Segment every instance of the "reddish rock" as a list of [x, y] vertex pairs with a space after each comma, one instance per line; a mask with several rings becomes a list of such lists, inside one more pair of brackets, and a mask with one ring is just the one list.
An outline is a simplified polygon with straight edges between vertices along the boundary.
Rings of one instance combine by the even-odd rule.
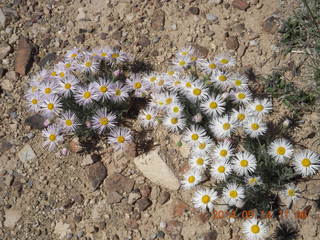
[[30, 70], [32, 62], [32, 46], [28, 41], [28, 40], [24, 38], [20, 38], [17, 49], [16, 53], [15, 64], [15, 71], [21, 75], [24, 75]]
[[183, 214], [189, 207], [186, 203], [180, 200], [178, 200], [174, 203], [173, 210], [173, 217], [178, 217], [183, 215]]
[[117, 173], [116, 173], [107, 178], [107, 179], [104, 184], [103, 188], [106, 193], [111, 192], [117, 192], [121, 194], [125, 193], [123, 192], [129, 193], [131, 192], [134, 186], [135, 181], [134, 180], [130, 178]]
[[163, 10], [159, 9], [157, 10], [155, 10], [151, 19], [151, 27], [156, 31], [160, 31], [164, 30], [165, 18], [165, 12]]
[[86, 171], [87, 177], [91, 185], [91, 187], [93, 191], [97, 190], [100, 185], [106, 177], [107, 175], [107, 170], [103, 164], [102, 162], [97, 162], [87, 167]]
[[203, 223], [209, 222], [207, 221], [210, 219], [211, 215], [208, 213], [199, 213], [197, 216], [198, 220], [202, 222]]
[[69, 150], [74, 153], [78, 153], [82, 151], [83, 149], [80, 143], [78, 138], [76, 137], [77, 138], [73, 138], [69, 143]]
[[232, 6], [239, 9], [244, 11], [248, 9], [249, 7], [249, 5], [246, 1], [242, 0], [235, 0], [232, 2]]
[[167, 221], [166, 229], [165, 229], [168, 235], [173, 239], [175, 239], [179, 237], [182, 230], [183, 224], [180, 222], [176, 220], [172, 220], [168, 222]]

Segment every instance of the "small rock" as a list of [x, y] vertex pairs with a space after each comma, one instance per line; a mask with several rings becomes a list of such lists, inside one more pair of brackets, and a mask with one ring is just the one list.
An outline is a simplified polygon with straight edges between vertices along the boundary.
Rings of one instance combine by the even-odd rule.
[[4, 28], [6, 25], [6, 16], [5, 16], [3, 11], [0, 7], [0, 27]]
[[21, 210], [15, 208], [5, 209], [5, 217], [4, 226], [12, 229], [14, 228], [16, 224], [20, 219], [22, 217]]
[[67, 209], [72, 207], [74, 203], [74, 200], [69, 198], [70, 199], [65, 200], [63, 203], [63, 208]]
[[57, 59], [57, 57], [56, 53], [48, 53], [47, 55], [42, 58], [41, 59], [39, 63], [39, 66], [42, 68], [44, 68], [46, 64], [53, 62]]
[[73, 196], [73, 200], [78, 204], [83, 204], [84, 200], [84, 196], [81, 194], [75, 194], [77, 195]]
[[79, 138], [77, 137], [73, 138], [69, 143], [69, 150], [74, 153], [78, 153], [82, 151], [83, 149], [83, 148], [80, 143], [79, 140]]
[[6, 79], [5, 79], [3, 80], [2, 80], [0, 85], [2, 89], [6, 91], [7, 92], [12, 92], [14, 90], [14, 86], [10, 80]]
[[161, 205], [162, 203], [162, 205], [166, 203], [168, 200], [169, 202], [170, 197], [170, 193], [166, 191], [164, 191], [164, 193], [163, 191], [159, 197], [159, 200], [158, 200]]
[[160, 31], [164, 30], [165, 18], [165, 12], [163, 10], [159, 9], [158, 9], [156, 10], [155, 10], [151, 18], [151, 27], [156, 31]]
[[100, 39], [102, 40], [106, 40], [107, 36], [107, 33], [103, 32], [100, 34]]
[[140, 192], [143, 198], [144, 197], [149, 197], [150, 193], [151, 193], [152, 189], [151, 187], [147, 185], [142, 185], [144, 186], [140, 187]]
[[134, 162], [137, 167], [143, 174], [146, 177], [151, 181], [159, 185], [172, 190], [178, 190], [180, 186], [179, 180], [177, 178], [172, 171], [167, 165], [161, 158], [159, 155], [159, 149], [158, 149], [139, 156], [134, 159]]
[[1, 139], [0, 148], [0, 153], [3, 153], [10, 149], [13, 145], [10, 143], [12, 142], [10, 142], [5, 139], [3, 139], [2, 141]]
[[[209, 52], [208, 48], [205, 47], [198, 44], [192, 44], [192, 46], [197, 54], [198, 54], [198, 56], [202, 58], [206, 58]], [[190, 154], [191, 149], [188, 143], [182, 142], [182, 146], [179, 147], [180, 154], [185, 158], [187, 158]]]
[[203, 240], [215, 240], [217, 239], [217, 235], [218, 235], [216, 231], [212, 231], [205, 233], [203, 236]]
[[180, 222], [176, 220], [172, 220], [168, 222], [167, 221], [166, 231], [168, 234], [172, 239], [176, 239], [180, 234], [182, 230], [183, 224]]
[[210, 13], [208, 13], [207, 15], [206, 13], [206, 18], [208, 21], [215, 22], [218, 20], [218, 17]]
[[271, 16], [264, 20], [264, 21], [262, 25], [263, 30], [268, 33], [273, 34], [276, 32], [279, 26], [278, 23], [277, 18], [273, 17], [275, 16]]
[[175, 201], [175, 202], [173, 206], [173, 217], [178, 217], [183, 215], [183, 214], [189, 207], [186, 203], [180, 200], [179, 200]]
[[233, 50], [237, 50], [239, 48], [239, 44], [238, 39], [236, 36], [231, 36], [227, 38], [226, 41], [226, 45], [227, 49]]
[[249, 7], [249, 5], [246, 1], [242, 0], [235, 0], [232, 2], [232, 6], [239, 9], [244, 11], [248, 9]]
[[83, 8], [79, 8], [78, 10], [78, 14], [76, 18], [76, 21], [89, 21], [91, 20], [87, 17], [86, 10]]
[[26, 38], [20, 38], [16, 52], [15, 65], [15, 71], [21, 75], [25, 75], [30, 69], [32, 64], [32, 46], [28, 41]]
[[62, 222], [58, 222], [55, 226], [54, 233], [58, 235], [59, 235], [60, 239], [62, 239], [66, 237], [70, 232], [71, 234], [70, 225], [66, 223], [64, 223], [61, 221]]
[[136, 203], [136, 207], [137, 206], [139, 211], [141, 212], [146, 210], [148, 207], [152, 205], [152, 201], [151, 203], [150, 199], [146, 198], [141, 198], [143, 199], [139, 199]]
[[106, 227], [106, 222], [104, 221], [102, 221], [98, 223], [98, 225], [99, 229], [104, 230]]
[[17, 73], [14, 71], [10, 71], [6, 73], [5, 78], [11, 81], [16, 81], [18, 76], [17, 77]]
[[123, 197], [118, 193], [114, 191], [113, 192], [109, 192], [107, 195], [106, 200], [107, 203], [112, 204], [121, 202], [121, 201]]
[[190, 13], [194, 15], [199, 15], [200, 11], [201, 10], [197, 7], [190, 7], [189, 10]]
[[147, 37], [143, 36], [138, 40], [138, 45], [143, 46], [141, 47], [146, 47], [150, 45], [150, 41]]
[[31, 116], [27, 118], [26, 117], [25, 124], [29, 126], [33, 129], [37, 129], [41, 130], [45, 128], [45, 124], [44, 123], [46, 119], [42, 116], [40, 114], [36, 114], [32, 116]]
[[28, 161], [32, 160], [36, 158], [36, 154], [35, 153], [29, 144], [26, 144], [17, 154], [19, 159], [20, 159], [21, 162], [26, 163]]
[[128, 203], [130, 204], [134, 204], [137, 200], [141, 198], [141, 194], [137, 192], [133, 192], [129, 194], [128, 199]]
[[103, 188], [106, 193], [111, 192], [117, 192], [121, 194], [125, 193], [123, 192], [129, 193], [131, 192], [134, 186], [135, 182], [134, 180], [128, 177], [126, 177], [120, 174], [116, 173], [107, 178], [104, 184]]
[[91, 184], [92, 190], [93, 191], [97, 190], [100, 185], [106, 177], [107, 175], [107, 170], [103, 164], [102, 162], [96, 162], [88, 167], [86, 170], [86, 172], [88, 179]]
[[160, 237], [160, 239], [165, 237], [165, 233], [162, 231], [158, 231], [156, 235], [156, 239], [157, 237], [159, 239]]
[[74, 220], [78, 223], [82, 221], [82, 216], [78, 215], [75, 215], [74, 218]]
[[116, 31], [112, 34], [111, 38], [112, 36], [112, 39], [120, 41], [122, 36], [122, 32], [119, 30], [117, 31]]
[[85, 155], [82, 159], [81, 166], [86, 166], [90, 165], [94, 163], [94, 160], [93, 160], [91, 155], [89, 154]]
[[78, 43], [82, 43], [81, 44], [85, 42], [85, 34], [79, 34], [79, 35], [75, 37], [75, 41]]
[[0, 46], [0, 60], [1, 60], [7, 56], [8, 56], [8, 55], [11, 51], [11, 46], [9, 44], [5, 43], [1, 43]]
[[12, 182], [13, 184], [14, 178], [12, 175], [6, 175], [4, 179], [4, 183], [8, 186], [11, 186]]

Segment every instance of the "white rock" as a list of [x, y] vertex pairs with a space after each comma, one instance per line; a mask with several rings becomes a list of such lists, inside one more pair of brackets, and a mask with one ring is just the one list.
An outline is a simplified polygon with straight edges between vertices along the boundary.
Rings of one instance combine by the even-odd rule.
[[18, 209], [13, 208], [5, 210], [5, 217], [4, 226], [8, 227], [9, 228], [14, 228], [17, 222], [18, 222], [22, 215], [21, 216], [21, 211]]
[[88, 19], [86, 12], [84, 8], [79, 8], [78, 11], [78, 16], [76, 18], [77, 21], [87, 21], [91, 19]]
[[2, 80], [0, 86], [1, 84], [1, 88], [8, 92], [12, 92], [14, 88], [13, 84], [10, 80], [6, 79], [3, 79], [5, 80]]
[[214, 22], [218, 20], [218, 17], [210, 13], [208, 14], [206, 14], [206, 18], [209, 22], [210, 21]]
[[36, 158], [36, 154], [35, 153], [29, 144], [26, 144], [18, 153], [17, 155], [21, 162], [25, 163]]
[[177, 178], [174, 174], [173, 172], [168, 166], [161, 158], [158, 153], [159, 150], [155, 150], [145, 154], [141, 155], [135, 158], [134, 162], [137, 168], [142, 172], [144, 176], [154, 183], [163, 187], [167, 188], [171, 190], [178, 190], [180, 186], [180, 184]]
[[128, 197], [128, 204], [134, 204], [137, 200], [141, 198], [141, 194], [137, 192], [131, 192]]
[[58, 222], [55, 227], [54, 233], [60, 236], [60, 239], [63, 239], [68, 233], [72, 233], [71, 232], [69, 224], [64, 223], [62, 222]]
[[11, 46], [6, 43], [2, 43], [1, 45], [0, 43], [0, 59], [2, 59], [6, 57], [9, 53], [11, 50]]
[[0, 9], [0, 27], [4, 27], [6, 22], [6, 17], [3, 12], [1, 8]]

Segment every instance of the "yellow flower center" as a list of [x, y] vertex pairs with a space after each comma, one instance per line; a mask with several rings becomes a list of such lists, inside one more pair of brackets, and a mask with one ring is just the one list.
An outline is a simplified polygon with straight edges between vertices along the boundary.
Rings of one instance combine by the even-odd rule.
[[197, 88], [196, 88], [193, 90], [193, 94], [197, 96], [199, 96], [201, 93], [202, 92], [201, 89]]
[[49, 137], [50, 142], [51, 141], [55, 141], [56, 139], [56, 135], [54, 134], [50, 134]]
[[295, 190], [291, 189], [288, 189], [288, 196], [293, 197], [295, 196]]
[[197, 134], [192, 134], [191, 139], [195, 141], [199, 139], [199, 135]]
[[117, 53], [113, 53], [112, 55], [111, 53], [111, 58], [115, 59], [119, 57], [119, 54]]
[[246, 160], [241, 160], [240, 162], [240, 166], [243, 167], [247, 167], [248, 165], [248, 161]]
[[69, 83], [67, 83], [64, 85], [65, 89], [70, 89], [71, 88], [71, 84]]
[[209, 68], [212, 69], [216, 69], [216, 64], [212, 63], [210, 65], [209, 63]]
[[177, 118], [172, 118], [171, 121], [172, 124], [177, 124], [178, 120]]
[[170, 76], [172, 76], [174, 73], [174, 71], [169, 71], [166, 73]]
[[277, 154], [280, 155], [284, 155], [286, 153], [286, 149], [283, 147], [278, 147], [277, 150]]
[[248, 181], [250, 185], [252, 185], [256, 183], [257, 181], [257, 180], [254, 176], [252, 179], [251, 177]]
[[178, 113], [180, 111], [179, 107], [175, 106], [174, 108], [173, 106], [173, 112]]
[[134, 88], [136, 89], [140, 89], [142, 86], [143, 85], [139, 82], [135, 82], [137, 83], [134, 83]]
[[222, 149], [220, 152], [220, 156], [224, 157], [227, 156], [228, 152], [226, 149]]
[[308, 167], [312, 164], [311, 163], [310, 159], [306, 158], [304, 158], [301, 162], [302, 166], [304, 167]]
[[260, 104], [258, 104], [258, 106], [257, 104], [255, 108], [256, 110], [256, 111], [260, 112], [264, 110], [264, 106]]
[[236, 86], [241, 86], [242, 83], [241, 80], [235, 80], [234, 83]]
[[197, 165], [203, 165], [204, 163], [204, 159], [202, 158], [198, 158], [196, 161]]
[[50, 94], [52, 92], [51, 88], [45, 88], [44, 92], [46, 93], [44, 94]]
[[83, 96], [86, 100], [87, 99], [91, 97], [91, 93], [89, 91], [85, 91], [87, 92], [84, 92]]
[[223, 166], [219, 166], [217, 170], [218, 170], [219, 173], [224, 173], [225, 171], [225, 167]]
[[60, 72], [59, 75], [62, 79], [65, 75], [65, 73], [64, 72]]
[[55, 77], [56, 75], [57, 77], [57, 74], [54, 70], [52, 73], [51, 71], [51, 76]]
[[243, 121], [245, 118], [245, 114], [240, 113], [237, 115], [237, 119], [240, 121]]
[[36, 99], [32, 99], [31, 103], [33, 104], [37, 104], [38, 102], [38, 100]]
[[229, 62], [229, 60], [227, 59], [221, 59], [220, 62], [222, 64], [228, 64]]
[[152, 77], [148, 80], [151, 82], [155, 82], [157, 78], [156, 77]]
[[202, 203], [206, 204], [210, 202], [210, 196], [206, 195], [204, 195], [201, 200], [202, 200]]
[[235, 190], [233, 190], [229, 192], [229, 196], [232, 198], [237, 198], [238, 194], [239, 193]]
[[223, 126], [224, 131], [225, 130], [229, 130], [231, 126], [230, 125], [229, 123], [224, 123]]
[[238, 96], [238, 98], [242, 100], [246, 98], [246, 95], [244, 93], [240, 93], [236, 96]]
[[260, 231], [260, 227], [258, 225], [255, 225], [251, 226], [251, 232], [255, 234], [258, 234]]
[[193, 62], [197, 60], [198, 58], [196, 56], [192, 56], [190, 59], [192, 60], [190, 61], [194, 61]]
[[166, 101], [167, 106], [168, 105], [172, 103], [172, 98], [167, 98]]
[[199, 145], [199, 149], [204, 149], [206, 146], [206, 144], [204, 143], [200, 143]]
[[176, 80], [178, 81], [175, 81], [174, 85], [176, 86], [182, 83], [180, 82], [182, 81]]
[[124, 143], [125, 139], [123, 136], [118, 136], [117, 138], [117, 142], [122, 143]]
[[186, 51], [182, 52], [181, 51], [181, 55], [185, 56], [189, 53]]
[[66, 68], [70, 68], [71, 66], [71, 64], [70, 63], [66, 63], [65, 66]]
[[73, 123], [72, 120], [68, 119], [66, 121], [65, 119], [65, 124], [68, 126], [72, 126]]
[[226, 82], [227, 78], [225, 75], [221, 75], [220, 77], [219, 75], [219, 80], [224, 82], [225, 80]]
[[32, 86], [32, 93], [36, 92], [39, 88], [36, 86]]
[[251, 125], [251, 129], [255, 131], [259, 129], [260, 126], [258, 125], [260, 124], [254, 123], [252, 124]]
[[108, 91], [108, 87], [106, 86], [102, 86], [99, 88], [100, 92], [104, 93]]
[[104, 117], [103, 117], [99, 119], [99, 123], [102, 125], [107, 125], [109, 122], [108, 118]]
[[85, 67], [91, 67], [92, 66], [92, 62], [88, 61], [86, 62], [85, 63]]
[[189, 82], [187, 82], [185, 86], [188, 88], [191, 88], [192, 86], [193, 85]]
[[182, 67], [186, 65], [186, 62], [183, 60], [178, 63], [180, 67], [181, 66]]
[[107, 53], [103, 52], [101, 54], [102, 57], [106, 57], [107, 55]]
[[145, 116], [146, 120], [151, 120], [152, 118], [153, 117], [149, 114], [148, 114]]
[[116, 89], [115, 94], [116, 96], [120, 96], [121, 94], [121, 90], [120, 89]]
[[188, 179], [189, 184], [190, 183], [194, 183], [195, 181], [195, 177], [194, 176], [190, 176]]
[[74, 53], [70, 56], [73, 58], [77, 57], [77, 55], [78, 54]]
[[47, 103], [47, 107], [49, 110], [53, 110], [54, 108], [54, 104], [53, 103], [49, 103], [48, 105]]
[[209, 106], [211, 109], [216, 109], [218, 105], [216, 102], [211, 102]]

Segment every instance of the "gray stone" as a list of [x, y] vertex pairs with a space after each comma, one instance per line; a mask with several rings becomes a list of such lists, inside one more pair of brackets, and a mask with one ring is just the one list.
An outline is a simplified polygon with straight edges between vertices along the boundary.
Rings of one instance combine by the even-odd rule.
[[143, 199], [139, 199], [136, 203], [136, 205], [138, 209], [140, 212], [145, 211], [148, 207], [152, 205], [152, 203], [150, 199], [146, 198], [141, 198]]
[[212, 231], [205, 233], [203, 236], [203, 240], [215, 240], [217, 239], [217, 235], [218, 235], [216, 231]]
[[0, 60], [1, 60], [7, 56], [8, 56], [8, 55], [11, 51], [11, 46], [8, 44], [4, 42], [5, 43], [1, 43], [0, 46]]
[[208, 13], [207, 15], [206, 13], [206, 18], [208, 21], [215, 22], [218, 20], [218, 17], [210, 13]]
[[113, 192], [109, 192], [107, 195], [106, 200], [107, 203], [111, 204], [118, 203], [122, 200], [122, 196], [118, 193], [114, 191]]
[[190, 13], [194, 15], [199, 15], [200, 11], [201, 10], [197, 7], [190, 7], [189, 10]]
[[5, 139], [3, 139], [2, 141], [1, 139], [0, 148], [0, 152], [3, 153], [10, 149], [13, 145], [10, 143], [12, 142], [10, 142]]
[[14, 90], [14, 86], [12, 82], [10, 80], [6, 79], [5, 79], [1, 81], [0, 85], [2, 89], [8, 92], [12, 92]]
[[29, 144], [26, 144], [17, 154], [19, 159], [20, 159], [21, 162], [25, 163], [34, 159], [37, 157], [35, 153]]
[[56, 53], [49, 53], [41, 59], [39, 63], [39, 66], [42, 68], [44, 68], [46, 64], [51, 63], [49, 62], [53, 62], [55, 61], [57, 57]]
[[226, 41], [226, 45], [227, 49], [233, 50], [237, 50], [239, 48], [239, 44], [238, 39], [236, 36], [231, 36], [227, 38]]
[[107, 175], [107, 170], [105, 167], [102, 162], [97, 162], [87, 167], [86, 171], [87, 177], [91, 185], [91, 187], [92, 191], [93, 191], [97, 190], [106, 177]]
[[131, 192], [135, 183], [136, 182], [132, 179], [116, 173], [107, 178], [107, 179], [104, 184], [103, 188], [106, 193], [113, 192], [117, 192], [121, 194], [125, 193], [123, 192], [129, 193]]
[[277, 18], [273, 16], [271, 16], [264, 20], [264, 21], [262, 25], [263, 30], [268, 33], [273, 34], [276, 32], [279, 26]]
[[46, 119], [42, 116], [40, 114], [36, 114], [32, 116], [31, 116], [27, 118], [26, 117], [25, 124], [29, 126], [33, 129], [37, 129], [41, 130], [45, 128], [45, 127], [44, 123]]

